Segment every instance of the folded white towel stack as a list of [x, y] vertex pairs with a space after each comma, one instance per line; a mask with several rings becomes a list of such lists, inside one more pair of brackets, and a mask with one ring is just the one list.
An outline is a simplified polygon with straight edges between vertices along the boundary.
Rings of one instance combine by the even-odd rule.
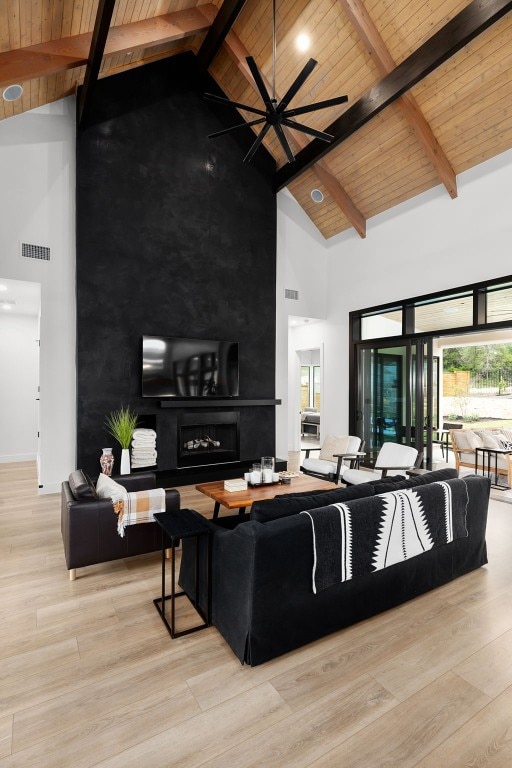
[[142, 468], [156, 465], [157, 461], [156, 440], [156, 433], [154, 430], [145, 428], [136, 428], [133, 433], [131, 447], [132, 447], [131, 466], [135, 468]]

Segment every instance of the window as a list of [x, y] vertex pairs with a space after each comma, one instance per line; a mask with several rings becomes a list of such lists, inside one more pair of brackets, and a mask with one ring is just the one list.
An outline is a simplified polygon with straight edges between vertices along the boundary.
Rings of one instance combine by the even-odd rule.
[[300, 406], [302, 411], [305, 408], [315, 408], [320, 409], [320, 398], [321, 394], [320, 387], [320, 366], [316, 365], [301, 365], [301, 385]]
[[402, 308], [395, 309], [393, 308], [387, 311], [375, 313], [361, 316], [361, 339], [366, 340], [374, 338], [382, 338], [402, 335]]
[[451, 295], [441, 300], [420, 302], [415, 305], [415, 332], [420, 333], [436, 331], [473, 325], [473, 295], [471, 291], [466, 293]]
[[487, 314], [486, 318], [488, 323], [497, 322], [512, 321], [512, 284], [504, 284], [488, 289], [487, 294]]

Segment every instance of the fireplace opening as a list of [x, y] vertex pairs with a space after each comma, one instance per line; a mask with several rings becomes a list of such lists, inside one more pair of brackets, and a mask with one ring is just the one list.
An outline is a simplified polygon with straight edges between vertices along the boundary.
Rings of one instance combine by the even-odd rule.
[[186, 467], [201, 466], [240, 461], [239, 440], [239, 412], [216, 412], [214, 413], [185, 413], [178, 418], [177, 441], [177, 466], [181, 468]]

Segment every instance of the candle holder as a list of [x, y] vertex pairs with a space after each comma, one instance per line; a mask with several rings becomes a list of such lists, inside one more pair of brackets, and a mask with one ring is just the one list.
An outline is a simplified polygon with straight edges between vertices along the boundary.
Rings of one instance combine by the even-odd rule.
[[251, 484], [256, 485], [261, 484], [262, 480], [262, 472], [261, 463], [254, 463], [252, 467], [251, 478]]
[[261, 461], [261, 465], [262, 483], [273, 483], [273, 478], [275, 463], [274, 457], [262, 457]]

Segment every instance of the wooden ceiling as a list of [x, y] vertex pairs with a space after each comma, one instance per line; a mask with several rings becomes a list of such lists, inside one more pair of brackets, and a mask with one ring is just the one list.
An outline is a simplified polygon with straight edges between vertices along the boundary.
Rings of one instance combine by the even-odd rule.
[[[349, 103], [300, 116], [302, 122], [321, 131], [331, 128], [336, 138], [330, 147], [293, 130], [287, 134], [298, 159], [289, 165], [272, 130], [264, 142], [277, 161], [276, 189], [286, 186], [326, 239], [352, 227], [364, 238], [368, 219], [439, 184], [444, 187], [448, 203], [457, 196], [456, 175], [512, 147], [512, 1], [488, 0], [277, 0], [276, 96], [282, 96], [311, 56], [319, 62], [291, 104], [296, 107], [347, 93]], [[94, 88], [94, 55], [102, 78], [183, 51], [193, 51], [208, 65], [210, 73], [229, 98], [259, 108], [263, 106], [244, 58], [251, 54], [268, 84], [272, 81], [272, 0], [134, 0], [55, 0], [0, 0], [0, 91], [15, 82], [24, 85], [24, 95], [18, 102], [0, 101], [0, 120], [72, 94], [89, 71]], [[312, 44], [305, 54], [296, 48], [298, 34], [307, 33]], [[104, 49], [96, 19], [101, 10], [107, 36]], [[311, 190], [318, 189], [325, 195], [321, 204], [312, 201]]]

